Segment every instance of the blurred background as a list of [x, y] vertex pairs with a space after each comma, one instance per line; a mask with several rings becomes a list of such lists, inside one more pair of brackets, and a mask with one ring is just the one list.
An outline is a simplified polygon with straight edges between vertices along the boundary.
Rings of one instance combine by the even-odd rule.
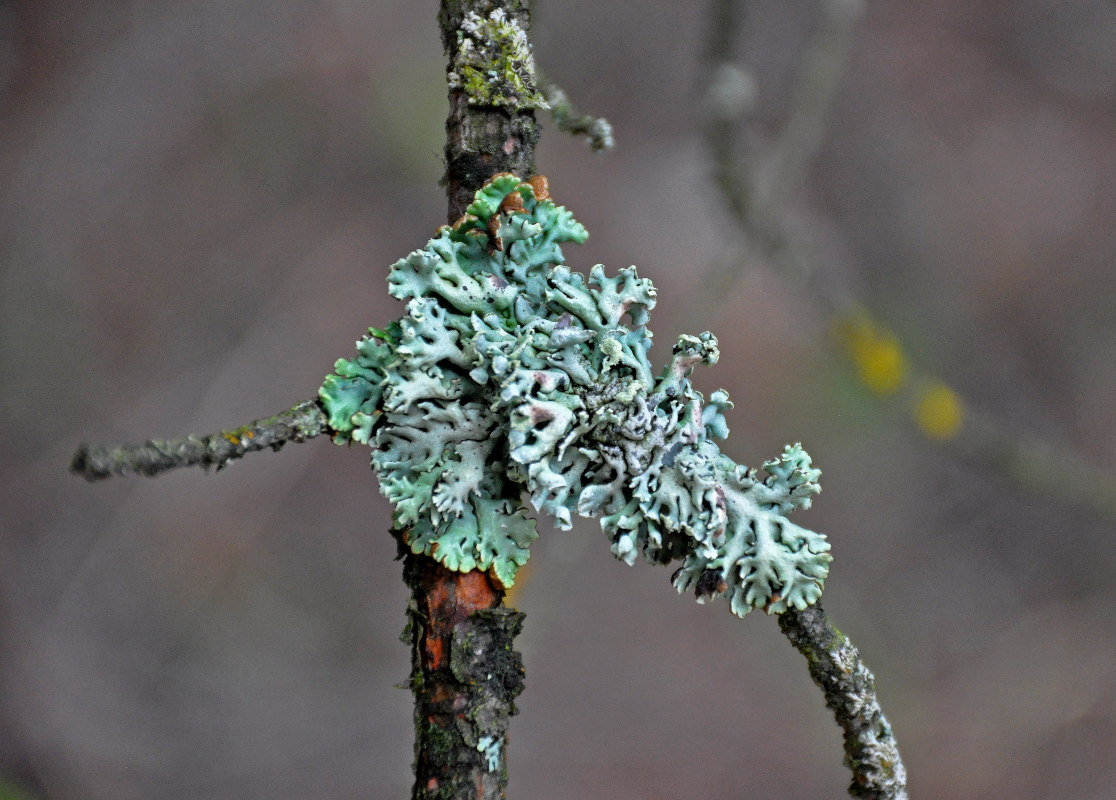
[[[65, 471], [75, 446], [217, 431], [280, 411], [309, 396], [368, 325], [384, 325], [402, 310], [385, 292], [386, 267], [427, 240], [447, 212], [440, 180], [446, 93], [435, 2], [0, 2], [0, 798], [389, 798], [409, 795], [412, 736], [407, 649], [399, 641], [407, 598], [366, 448], [339, 449], [323, 438], [245, 459], [216, 476], [196, 470], [89, 485]], [[806, 279], [754, 242], [727, 206], [705, 132], [716, 74], [706, 57], [710, 32], [724, 24], [704, 2], [534, 2], [536, 61], [582, 110], [611, 120], [618, 146], [601, 155], [542, 120], [538, 167], [592, 235], [565, 253], [574, 267], [636, 265], [659, 286], [654, 361], [664, 362], [678, 333], [713, 330], [721, 340], [722, 362], [695, 377], [705, 392], [724, 386], [735, 401], [727, 453], [755, 465], [801, 440], [823, 471], [824, 492], [798, 522], [829, 534], [835, 554], [824, 606], [865, 655], [908, 765], [912, 797], [1110, 799], [1116, 782], [1116, 524], [1110, 479], [1116, 459], [1116, 5], [1105, 0], [870, 1], [847, 35], [847, 59], [804, 176], [776, 214], [826, 280]], [[561, 533], [546, 523], [513, 604], [528, 614], [521, 639], [528, 677], [510, 747], [510, 796], [523, 798], [846, 797], [839, 731], [774, 620], [674, 595], [666, 569], [614, 562], [595, 521]], [[819, 24], [820, 4], [760, 1], [730, 43], [740, 67], [715, 113], [747, 117], [730, 149], [760, 161], [794, 112], [795, 82]], [[945, 411], [990, 426], [1032, 458], [974, 459], [965, 439], [976, 427], [914, 424], [910, 392], [871, 382], [863, 341], [900, 383], [941, 386]], [[855, 298], [861, 339], [835, 339], [834, 297]]]

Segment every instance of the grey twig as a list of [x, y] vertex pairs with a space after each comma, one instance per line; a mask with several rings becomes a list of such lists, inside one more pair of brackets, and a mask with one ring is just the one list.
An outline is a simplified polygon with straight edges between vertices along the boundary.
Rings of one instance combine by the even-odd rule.
[[791, 643], [806, 659], [811, 677], [823, 692], [826, 704], [832, 711], [844, 734], [845, 762], [854, 775], [848, 792], [853, 796], [873, 800], [907, 800], [906, 773], [891, 727], [882, 712], [875, 691], [873, 675], [864, 664], [856, 647], [829, 620], [819, 603], [800, 611], [793, 608], [779, 615], [780, 628]]
[[269, 418], [257, 420], [238, 428], [209, 435], [192, 435], [175, 439], [152, 439], [141, 445], [129, 446], [80, 446], [70, 464], [71, 471], [91, 481], [122, 475], [137, 474], [151, 477], [178, 467], [199, 465], [206, 469], [214, 465], [218, 470], [247, 453], [268, 448], [278, 451], [287, 441], [302, 442], [330, 431], [326, 416], [316, 399], [299, 403], [289, 410]]
[[574, 136], [587, 135], [590, 148], [595, 151], [610, 150], [615, 144], [611, 125], [606, 118], [581, 114], [573, 107], [564, 91], [554, 83], [543, 80], [543, 92], [549, 105], [551, 114], [559, 130]]

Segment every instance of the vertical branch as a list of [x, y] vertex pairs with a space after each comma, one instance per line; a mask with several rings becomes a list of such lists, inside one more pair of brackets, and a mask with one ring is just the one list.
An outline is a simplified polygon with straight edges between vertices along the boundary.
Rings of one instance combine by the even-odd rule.
[[514, 699], [523, 689], [522, 657], [511, 646], [522, 625], [523, 614], [501, 607], [503, 594], [483, 572], [455, 573], [423, 555], [407, 555], [403, 577], [412, 591], [408, 626], [404, 635], [412, 645], [411, 687], [415, 698], [415, 800], [469, 798], [493, 800], [504, 797], [507, 780], [506, 749], [509, 718], [515, 712]]
[[535, 173], [534, 149], [540, 132], [533, 111], [548, 107], [537, 85], [528, 34], [530, 22], [527, 3], [522, 0], [442, 0], [439, 17], [444, 48], [449, 59], [447, 70], [450, 111], [446, 124], [447, 138], [445, 151], [446, 171], [444, 178], [449, 202], [448, 218], [451, 223], [461, 216], [475, 192], [497, 173], [511, 172], [525, 179]]
[[[484, 572], [451, 572], [427, 556], [407, 554], [403, 577], [412, 594], [405, 638], [412, 647], [411, 686], [415, 703], [415, 771], [414, 800], [503, 799], [507, 783], [506, 747], [509, 717], [515, 713], [514, 699], [523, 688], [523, 663], [512, 642], [522, 626], [523, 614], [502, 607], [503, 589]], [[524, 178], [534, 175], [534, 147], [539, 136], [533, 110], [547, 107], [536, 86], [528, 36], [529, 12], [521, 0], [442, 0], [439, 22], [448, 59], [449, 113], [446, 124], [445, 177], [450, 222], [460, 218], [476, 191], [498, 172], [512, 172]]]

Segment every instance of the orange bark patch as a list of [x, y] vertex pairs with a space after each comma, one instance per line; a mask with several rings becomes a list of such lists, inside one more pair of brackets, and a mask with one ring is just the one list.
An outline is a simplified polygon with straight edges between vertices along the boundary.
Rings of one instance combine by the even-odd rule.
[[457, 574], [456, 601], [459, 609], [466, 611], [462, 618], [474, 611], [493, 607], [499, 603], [500, 599], [499, 593], [492, 584], [485, 572], [472, 571], [467, 573]]

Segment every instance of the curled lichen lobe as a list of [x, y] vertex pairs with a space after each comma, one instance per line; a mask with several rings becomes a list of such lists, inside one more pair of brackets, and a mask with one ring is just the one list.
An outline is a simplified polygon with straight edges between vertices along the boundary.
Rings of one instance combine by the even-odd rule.
[[723, 391], [714, 392], [707, 403], [689, 380], [694, 367], [717, 362], [720, 348], [712, 333], [679, 337], [669, 364], [656, 377], [647, 356], [652, 336], [646, 325], [657, 298], [654, 286], [631, 266], [610, 277], [599, 264], [586, 276], [565, 266], [560, 244], [585, 241], [585, 229], [545, 195], [545, 184], [500, 174], [479, 190], [463, 217], [391, 268], [390, 293], [408, 304], [401, 320], [360, 340], [356, 359], [339, 361], [320, 392], [338, 442], [364, 442], [374, 446], [373, 465], [406, 544], [455, 570], [489, 570], [501, 585], [510, 586], [537, 533], [519, 503], [525, 489], [533, 506], [567, 529], [574, 514], [599, 517], [616, 556], [630, 564], [640, 555], [656, 563], [683, 560], [673, 582], [703, 600], [721, 594], [739, 616], [757, 607], [774, 612], [808, 605], [819, 597], [830, 559], [824, 537], [787, 521], [785, 514], [810, 505], [820, 474], [797, 444], [763, 466], [763, 477], [723, 456], [715, 441], [729, 434], [724, 413], [732, 405]]

